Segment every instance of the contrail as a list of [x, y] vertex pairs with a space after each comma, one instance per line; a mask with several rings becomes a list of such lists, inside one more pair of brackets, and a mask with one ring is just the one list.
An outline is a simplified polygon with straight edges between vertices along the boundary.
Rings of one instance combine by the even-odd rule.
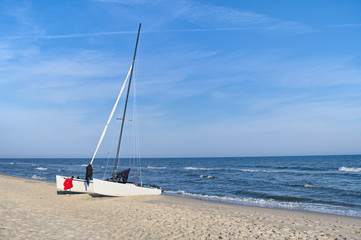
[[89, 33], [74, 34], [56, 35], [44, 35], [24, 36], [16, 36], [0, 37], [0, 39], [30, 39], [28, 38], [37, 39], [56, 39], [75, 38], [80, 38], [93, 37], [109, 35], [116, 35], [129, 34], [133, 34], [137, 32], [133, 31], [118, 31], [116, 32], [109, 32]]
[[245, 27], [241, 28], [221, 28], [203, 29], [182, 29], [164, 30], [158, 30], [144, 31], [149, 33], [158, 32], [202, 32], [219, 31], [238, 31], [245, 30], [256, 29], [254, 28], [248, 27]]
[[[108, 32], [88, 33], [73, 34], [57, 35], [44, 35], [22, 36], [16, 36], [0, 37], [0, 39], [56, 39], [77, 38], [98, 37], [98, 36], [115, 35], [135, 34], [138, 32], [134, 31], [116, 31], [112, 32]], [[253, 28], [214, 28], [212, 29], [184, 29], [162, 30], [155, 30], [143, 31], [143, 33], [152, 33], [177, 32], [201, 32], [222, 31], [237, 31], [255, 29]]]

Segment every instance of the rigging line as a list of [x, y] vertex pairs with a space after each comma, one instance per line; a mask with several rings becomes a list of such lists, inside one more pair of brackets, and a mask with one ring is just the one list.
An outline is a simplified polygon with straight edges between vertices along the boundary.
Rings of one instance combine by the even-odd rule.
[[[133, 95], [133, 119], [135, 120], [133, 126], [133, 145], [134, 167], [137, 168], [137, 156], [136, 152], [137, 148], [136, 142], [137, 134], [136, 128], [138, 119], [137, 118], [135, 110], [136, 108], [136, 81], [133, 86], [133, 90], [134, 94]], [[138, 173], [139, 175], [139, 169], [137, 169]], [[137, 74], [137, 71], [136, 72]]]
[[[114, 145], [115, 147], [115, 142], [117, 135], [114, 133], [118, 132], [118, 131], [120, 127], [118, 124], [114, 124], [115, 128], [116, 128], [115, 131], [110, 131], [113, 132], [112, 137], [113, 135], [112, 140], [112, 142], [110, 146], [110, 151], [109, 149], [107, 163], [105, 169], [103, 178], [105, 179], [105, 178], [107, 171], [109, 163], [110, 157], [110, 155], [113, 151]], [[114, 117], [112, 120], [114, 121]]]
[[104, 180], [105, 178], [106, 173], [108, 166], [110, 157], [110, 153], [112, 152], [108, 152], [107, 162], [104, 173], [103, 178]]
[[[137, 157], [135, 153], [136, 152], [136, 148], [137, 146], [135, 145], [136, 133], [135, 129], [136, 125], [137, 117], [136, 119], [134, 108], [135, 110], [136, 104], [136, 97], [135, 93], [137, 78], [137, 67], [135, 67], [133, 82], [132, 89], [132, 119], [131, 138], [131, 146], [130, 153], [129, 164], [131, 165], [135, 172], [136, 169], [138, 174], [138, 172], [136, 158]], [[137, 59], [136, 62], [138, 62]]]
[[[130, 142], [130, 148], [129, 159], [128, 163], [129, 161], [129, 166], [134, 170], [135, 167], [134, 162], [134, 154], [133, 156], [134, 148], [133, 140], [134, 138], [134, 114], [132, 117], [131, 129]], [[133, 84], [132, 88], [134, 88], [134, 81]], [[135, 78], [134, 79], [135, 81]]]
[[[136, 151], [137, 159], [137, 163], [139, 171], [140, 181], [141, 179], [141, 185], [142, 183], [142, 172], [141, 159], [140, 152], [141, 154], [140, 143], [139, 126], [139, 122], [137, 122], [136, 125], [136, 132], [137, 130], [136, 139], [136, 144], [137, 148], [136, 146], [137, 153]], [[137, 105], [136, 108], [136, 115], [138, 115]]]
[[[136, 107], [135, 111], [137, 116], [137, 122], [136, 124], [137, 128], [136, 128], [138, 133], [137, 136], [137, 145], [138, 153], [137, 151], [138, 157], [138, 163], [140, 171], [139, 170], [140, 176], [141, 186], [143, 186], [142, 169], [141, 153], [140, 136], [140, 125], [141, 121], [138, 112], [138, 101], [136, 101]], [[136, 96], [138, 96], [137, 91], [136, 89], [135, 94], [136, 92]]]
[[130, 141], [131, 145], [129, 162], [132, 167], [134, 172], [136, 171], [138, 172], [137, 166], [136, 163], [136, 157], [135, 152], [136, 148], [135, 141], [136, 134], [135, 130], [136, 122], [137, 120], [135, 115], [134, 114], [134, 109], [136, 101], [136, 97], [135, 93], [137, 78], [137, 69], [136, 65], [138, 61], [137, 59], [136, 62], [134, 69], [134, 75], [132, 89], [132, 120], [131, 137]]
[[141, 27], [141, 22], [139, 25], [137, 38], [134, 52], [131, 71], [129, 81], [127, 93], [125, 103], [123, 115], [123, 118], [119, 138], [117, 151], [116, 158], [113, 171], [113, 179], [115, 179], [116, 172], [119, 155], [120, 148], [121, 144], [122, 136], [124, 124], [124, 120], [126, 115], [127, 106], [129, 94], [131, 83], [133, 73], [133, 69], [135, 61], [137, 49], [139, 38]]
[[[137, 94], [137, 81], [134, 82], [133, 99], [133, 119], [135, 120], [134, 123], [134, 143], [135, 147], [134, 151], [135, 159], [135, 165], [136, 165], [138, 169], [138, 173], [140, 180], [142, 186], [142, 171], [140, 157], [140, 151], [139, 132], [139, 118], [138, 113]], [[138, 69], [140, 68], [136, 68], [135, 70], [136, 78], [138, 75], [139, 71]]]
[[131, 75], [131, 74], [133, 67], [134, 64], [132, 64], [125, 79], [119, 94], [115, 103], [115, 105], [114, 105], [108, 120], [105, 126], [99, 141], [93, 156], [91, 161], [90, 164], [92, 164], [96, 155], [97, 152], [101, 144], [107, 130], [109, 124], [112, 118], [118, 104], [120, 98], [123, 92], [127, 82], [129, 75]]

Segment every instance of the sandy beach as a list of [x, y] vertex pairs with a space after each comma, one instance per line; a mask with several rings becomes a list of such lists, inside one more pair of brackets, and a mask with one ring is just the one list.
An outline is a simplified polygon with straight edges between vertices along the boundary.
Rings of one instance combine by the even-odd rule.
[[45, 182], [0, 175], [0, 239], [63, 239], [67, 238], [80, 239], [361, 239], [361, 219], [349, 217], [315, 213], [232, 205], [209, 202], [195, 199], [167, 196], [127, 197], [106, 197], [84, 194], [58, 194], [55, 183]]

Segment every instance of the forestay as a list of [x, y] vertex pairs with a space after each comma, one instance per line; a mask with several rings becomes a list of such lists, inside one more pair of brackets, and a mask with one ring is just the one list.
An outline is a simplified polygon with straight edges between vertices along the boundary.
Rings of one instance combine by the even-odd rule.
[[90, 164], [92, 164], [96, 155], [97, 152], [105, 135], [110, 122], [113, 116], [116, 109], [121, 96], [123, 92], [130, 74], [132, 72], [133, 64], [132, 64], [125, 79], [121, 89], [114, 106], [112, 110], [108, 120], [103, 131], [97, 146], [91, 161]]

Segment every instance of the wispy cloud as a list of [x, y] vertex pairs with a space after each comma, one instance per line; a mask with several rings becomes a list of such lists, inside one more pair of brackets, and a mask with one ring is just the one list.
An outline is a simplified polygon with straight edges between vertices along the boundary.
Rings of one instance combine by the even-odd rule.
[[21, 1], [16, 4], [9, 4], [3, 11], [3, 13], [8, 15], [9, 16], [18, 24], [11, 26], [14, 27], [7, 32], [14, 32], [12, 33], [20, 32], [23, 34], [37, 35], [41, 35], [45, 34], [45, 30], [38, 26], [31, 16], [33, 12], [32, 11], [32, 3], [29, 1]]
[[[160, 25], [152, 26], [148, 29], [143, 29], [142, 34], [150, 33], [191, 32], [234, 31], [253, 31], [294, 33], [301, 34], [313, 32], [319, 30], [301, 23], [275, 18], [265, 15], [252, 12], [245, 10], [200, 3], [186, 0], [180, 1], [154, 1], [150, 2], [141, 0], [137, 1], [117, 0], [98, 0], [92, 2], [105, 3], [109, 3], [123, 5], [138, 6], [150, 8], [154, 8], [157, 14], [162, 14], [168, 18], [168, 22], [172, 22], [178, 19], [191, 23], [194, 27], [180, 28], [170, 28], [171, 24], [164, 22]], [[136, 31], [116, 31], [94, 32], [59, 34], [46, 34], [46, 31], [40, 27], [31, 19], [31, 5], [26, 4], [10, 12], [17, 19], [19, 28], [21, 35], [14, 35], [0, 36], [0, 40], [37, 39], [47, 39], [49, 40], [77, 38], [90, 38], [115, 35], [119, 35], [136, 34]], [[349, 25], [338, 25], [341, 27], [345, 27]]]
[[[240, 121], [240, 116], [247, 116], [247, 121], [255, 121], [248, 118], [251, 117], [264, 119], [272, 116], [280, 116], [279, 124], [287, 120], [281, 118], [293, 115], [296, 119], [301, 111], [306, 125], [313, 120], [310, 113], [314, 114], [322, 112], [322, 103], [324, 108], [334, 112], [330, 118], [335, 118], [340, 114], [339, 110], [345, 104], [344, 108], [355, 108], [361, 104], [361, 95], [358, 90], [360, 86], [361, 72], [354, 68], [350, 59], [348, 61], [344, 58], [333, 58], [326, 61], [322, 58], [300, 59], [290, 61], [289, 57], [277, 55], [265, 57], [265, 55], [239, 53], [237, 56], [218, 56], [203, 58], [189, 64], [181, 73], [175, 75], [184, 77], [171, 84], [152, 84], [151, 79], [148, 84], [155, 86], [154, 93], [163, 92], [158, 98], [163, 98], [157, 102], [163, 104], [162, 108], [171, 107], [163, 103], [179, 103], [188, 104], [189, 99], [193, 99], [192, 106], [188, 109], [203, 109], [203, 114], [196, 117], [201, 119], [198, 123], [179, 115], [178, 119], [179, 123], [178, 127], [185, 126], [194, 126], [201, 127], [218, 121], [223, 122], [224, 119], [234, 120], [235, 123]], [[171, 80], [172, 67], [177, 64], [170, 62], [162, 72]], [[353, 114], [352, 119], [360, 118], [359, 114]], [[196, 101], [199, 99], [207, 99], [206, 103]], [[233, 62], [228, 66], [224, 66], [223, 62]], [[232, 115], [227, 111], [233, 108]], [[298, 122], [302, 127], [302, 122]], [[201, 73], [205, 74], [204, 78]]]
[[172, 11], [175, 17], [183, 19], [204, 27], [210, 26], [215, 27], [247, 27], [260, 30], [273, 31], [281, 31], [297, 33], [306, 33], [315, 31], [315, 29], [300, 23], [279, 19], [256, 13], [240, 9], [235, 9], [227, 7], [222, 7], [197, 3], [189, 1], [185, 1]]
[[99, 51], [89, 50], [67, 50], [63, 49], [61, 53], [44, 52], [42, 49], [22, 49], [18, 45], [2, 44], [0, 50], [3, 54], [1, 60], [0, 73], [2, 77], [0, 80], [0, 85], [3, 89], [11, 87], [12, 91], [11, 94], [7, 91], [0, 90], [2, 97], [8, 101], [21, 102], [26, 105], [32, 104], [37, 105], [47, 103], [59, 104], [72, 103], [87, 99], [95, 100], [96, 99], [112, 99], [112, 92], [116, 93], [118, 79], [121, 81], [130, 64], [130, 59], [115, 58], [111, 53], [104, 53]]
[[175, 1], [146, 1], [108, 0], [98, 0], [95, 2], [112, 3], [134, 6], [144, 6], [156, 8], [156, 10], [164, 13], [164, 14], [169, 16], [171, 22], [179, 19], [193, 24], [202, 28], [178, 30], [179, 29], [165, 30], [168, 31], [226, 31], [251, 30], [255, 30], [271, 32], [285, 32], [301, 34], [312, 32], [319, 30], [304, 24], [292, 21], [275, 18], [274, 17], [245, 10], [208, 4], [204, 4], [199, 2], [187, 0]]

